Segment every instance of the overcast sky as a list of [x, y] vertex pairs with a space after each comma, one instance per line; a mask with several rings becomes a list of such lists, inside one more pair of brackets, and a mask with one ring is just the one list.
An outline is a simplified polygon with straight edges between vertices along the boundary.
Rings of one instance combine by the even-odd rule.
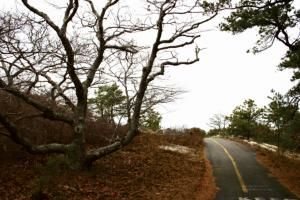
[[284, 46], [278, 43], [271, 48], [259, 54], [246, 53], [247, 50], [254, 46], [257, 37], [255, 31], [250, 31], [237, 35], [218, 31], [217, 28], [213, 31], [204, 33], [198, 43], [201, 48], [207, 48], [200, 53], [200, 61], [192, 66], [182, 67], [167, 71], [171, 81], [175, 83], [180, 87], [188, 91], [188, 93], [182, 95], [180, 100], [165, 106], [161, 111], [163, 114], [163, 127], [182, 127], [180, 126], [190, 127], [196, 126], [208, 130], [208, 126], [209, 118], [216, 114], [230, 114], [235, 107], [243, 103], [243, 101], [249, 98], [254, 99], [258, 106], [262, 106], [267, 105], [269, 101], [267, 96], [271, 94], [271, 88], [284, 94], [293, 84], [290, 80], [292, 74], [291, 71], [279, 71], [277, 67], [286, 50]]
[[[208, 130], [208, 126], [209, 118], [216, 114], [230, 114], [235, 107], [243, 103], [244, 100], [250, 98], [254, 99], [258, 106], [262, 106], [267, 105], [269, 101], [267, 97], [272, 89], [284, 94], [293, 84], [290, 80], [292, 72], [286, 71], [278, 71], [277, 66], [286, 50], [284, 46], [277, 43], [271, 48], [259, 54], [255, 55], [245, 52], [249, 49], [254, 46], [257, 37], [255, 31], [250, 31], [234, 36], [228, 33], [218, 31], [215, 23], [212, 31], [203, 33], [202, 37], [197, 41], [199, 48], [206, 48], [200, 52], [200, 61], [192, 66], [183, 66], [171, 68], [166, 71], [166, 75], [170, 82], [182, 89], [187, 91], [180, 99], [173, 103], [163, 106], [160, 110], [163, 116], [162, 127], [198, 127]], [[0, 2], [0, 10], [4, 11], [11, 7], [15, 1], [0, 1]]]

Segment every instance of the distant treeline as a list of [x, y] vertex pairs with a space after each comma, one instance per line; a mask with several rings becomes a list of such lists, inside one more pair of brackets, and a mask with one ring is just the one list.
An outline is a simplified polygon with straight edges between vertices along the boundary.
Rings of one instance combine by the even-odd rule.
[[255, 104], [254, 100], [249, 99], [244, 101], [242, 105], [236, 107], [229, 116], [219, 115], [214, 115], [210, 120], [210, 125], [212, 128], [208, 133], [209, 136], [213, 135], [234, 136], [246, 139], [250, 139], [275, 145], [282, 150], [286, 149], [294, 151], [300, 151], [300, 114], [297, 102], [291, 100], [286, 96], [273, 92], [274, 97], [268, 97], [272, 100], [267, 107], [260, 108]]

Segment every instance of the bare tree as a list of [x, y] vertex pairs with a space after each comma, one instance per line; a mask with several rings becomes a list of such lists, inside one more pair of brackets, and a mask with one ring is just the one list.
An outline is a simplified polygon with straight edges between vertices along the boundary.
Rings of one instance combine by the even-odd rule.
[[[134, 105], [135, 100], [138, 89], [138, 87], [141, 71], [145, 61], [148, 59], [144, 57], [136, 57], [136, 54], [126, 54], [122, 55], [118, 54], [110, 59], [108, 64], [109, 68], [107, 76], [107, 80], [119, 83], [119, 84], [123, 89], [126, 99], [125, 107], [124, 112], [122, 117], [126, 117], [129, 124], [131, 120], [131, 115], [133, 111]], [[149, 84], [145, 93], [143, 102], [141, 110], [141, 114], [143, 114], [150, 110], [159, 105], [170, 103], [175, 101], [179, 96], [186, 91], [174, 87], [167, 84], [165, 80], [159, 79], [156, 84]]]
[[219, 130], [226, 128], [227, 124], [228, 126], [228, 121], [225, 115], [221, 114], [215, 114], [209, 119], [209, 123], [208, 124], [211, 128]]
[[[215, 7], [206, 2], [202, 5], [200, 1], [188, 0], [146, 0], [145, 5], [145, 12], [150, 15], [142, 21], [133, 17], [129, 14], [130, 4], [119, 0], [108, 0], [102, 5], [90, 0], [68, 0], [66, 5], [58, 5], [54, 8], [64, 16], [60, 19], [53, 18], [44, 11], [32, 4], [27, 0], [22, 0], [23, 5], [28, 9], [28, 13], [18, 15], [5, 13], [0, 16], [1, 31], [0, 48], [1, 70], [0, 89], [15, 96], [36, 109], [38, 116], [51, 120], [67, 123], [72, 127], [73, 135], [71, 144], [61, 144], [57, 143], [36, 145], [27, 139], [12, 119], [3, 113], [0, 113], [0, 123], [5, 127], [8, 137], [25, 148], [32, 153], [59, 153], [64, 154], [71, 169], [80, 169], [91, 165], [93, 161], [113, 152], [130, 143], [138, 133], [139, 121], [147, 89], [157, 77], [163, 75], [167, 67], [192, 64], [198, 61], [199, 48], [193, 44], [200, 35], [200, 26], [214, 18], [217, 14], [219, 3]], [[128, 133], [122, 138], [109, 145], [87, 151], [85, 141], [88, 97], [90, 89], [100, 83], [106, 61], [115, 54], [133, 54], [148, 55], [146, 60], [142, 63], [136, 90], [131, 105], [130, 121]], [[50, 100], [67, 106], [64, 112], [53, 109], [46, 103], [40, 101], [29, 94], [47, 94]], [[149, 46], [145, 47], [134, 40], [140, 32], [150, 31]], [[188, 51], [191, 45], [195, 47], [194, 58], [180, 58], [179, 49]]]

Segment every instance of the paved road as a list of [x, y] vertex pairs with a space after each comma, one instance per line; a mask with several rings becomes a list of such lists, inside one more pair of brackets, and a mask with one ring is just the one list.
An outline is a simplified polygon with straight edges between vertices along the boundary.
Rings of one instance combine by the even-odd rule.
[[212, 165], [214, 175], [216, 178], [216, 183], [220, 190], [217, 194], [216, 200], [292, 200], [298, 200], [295, 196], [277, 182], [275, 178], [271, 177], [267, 170], [264, 168], [256, 161], [255, 154], [250, 148], [242, 144], [229, 140], [218, 138], [208, 138], [204, 140], [206, 148], [206, 154]]

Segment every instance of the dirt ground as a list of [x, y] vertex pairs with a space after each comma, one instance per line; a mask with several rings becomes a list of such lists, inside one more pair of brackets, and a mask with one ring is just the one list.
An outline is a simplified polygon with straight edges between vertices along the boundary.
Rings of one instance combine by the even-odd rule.
[[[34, 156], [28, 155], [24, 157], [0, 161], [0, 196], [3, 200], [40, 199], [77, 200], [102, 199], [105, 200], [144, 200], [151, 199], [159, 200], [163, 199], [182, 200], [210, 200], [214, 199], [216, 189], [212, 175], [212, 171], [210, 166], [204, 155], [203, 150], [202, 136], [195, 134], [185, 134], [180, 136], [168, 135], [159, 135], [143, 133], [136, 138], [133, 143], [123, 149], [97, 161], [89, 171], [77, 172], [65, 170], [63, 160], [59, 157], [51, 157], [47, 159], [41, 156]], [[172, 144], [181, 145], [191, 148], [191, 152], [185, 154], [159, 148], [160, 146]]]

